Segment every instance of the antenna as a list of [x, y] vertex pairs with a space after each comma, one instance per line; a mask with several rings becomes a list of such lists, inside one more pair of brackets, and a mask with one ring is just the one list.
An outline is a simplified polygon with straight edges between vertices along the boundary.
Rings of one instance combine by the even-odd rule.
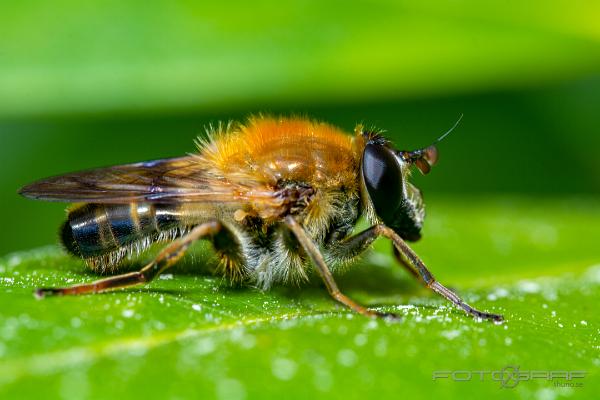
[[458, 126], [462, 119], [464, 115], [465, 114], [461, 113], [458, 119], [450, 129], [439, 137], [438, 139], [434, 141], [432, 145], [434, 145], [438, 143], [444, 139]]
[[405, 161], [415, 165], [423, 174], [427, 174], [430, 170], [432, 166], [436, 164], [438, 159], [438, 152], [435, 145], [447, 137], [459, 124], [462, 119], [464, 114], [461, 114], [459, 118], [449, 130], [443, 134], [430, 145], [424, 148], [412, 151], [400, 151], [396, 153]]

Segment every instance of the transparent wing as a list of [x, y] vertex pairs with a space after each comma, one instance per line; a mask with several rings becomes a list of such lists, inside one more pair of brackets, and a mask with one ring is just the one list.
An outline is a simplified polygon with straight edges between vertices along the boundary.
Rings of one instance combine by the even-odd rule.
[[109, 203], [114, 204], [146, 201], [164, 203], [195, 202], [237, 202], [251, 200], [255, 201], [272, 199], [277, 194], [268, 190], [240, 191], [239, 186], [234, 186], [222, 179], [211, 178], [195, 156], [167, 159], [116, 166], [66, 174], [38, 181], [22, 188], [19, 193], [28, 198], [51, 201], [98, 203]]

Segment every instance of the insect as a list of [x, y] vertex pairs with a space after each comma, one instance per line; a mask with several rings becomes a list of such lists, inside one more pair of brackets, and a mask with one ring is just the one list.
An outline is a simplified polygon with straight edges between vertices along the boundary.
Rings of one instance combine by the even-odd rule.
[[[419, 240], [424, 218], [424, 206], [420, 191], [409, 182], [412, 166], [426, 174], [437, 161], [436, 145], [449, 131], [429, 147], [413, 151], [399, 151], [378, 131], [357, 126], [352, 136], [331, 125], [303, 118], [254, 116], [243, 123], [222, 124], [208, 130], [206, 137], [197, 141], [198, 152], [187, 156], [84, 171], [41, 180], [21, 189], [20, 193], [27, 198], [74, 203], [60, 232], [62, 243], [68, 252], [83, 259], [95, 271], [114, 275], [94, 282], [67, 287], [36, 289], [37, 296], [95, 293], [147, 283], [176, 263], [195, 240], [211, 241], [219, 261], [219, 271], [233, 281], [247, 283], [266, 289], [277, 283], [306, 281], [313, 268], [320, 275], [330, 295], [339, 302], [360, 314], [371, 317], [395, 317], [391, 314], [368, 309], [342, 294], [332, 274], [359, 256], [380, 236], [392, 241], [396, 260], [428, 287], [474, 317], [500, 322], [503, 316], [477, 310], [464, 302], [459, 296], [439, 283], [405, 241]], [[115, 275], [124, 258], [134, 256], [155, 242], [168, 242], [155, 259], [138, 271]], [[351, 234], [361, 214], [371, 223], [371, 227], [359, 233]]]

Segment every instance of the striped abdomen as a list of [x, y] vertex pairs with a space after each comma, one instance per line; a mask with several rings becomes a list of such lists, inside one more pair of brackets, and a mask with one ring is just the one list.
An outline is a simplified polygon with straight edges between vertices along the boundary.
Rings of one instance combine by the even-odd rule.
[[132, 244], [147, 238], [155, 238], [162, 232], [169, 231], [181, 225], [181, 213], [177, 206], [164, 204], [133, 204], [118, 205], [88, 204], [77, 207], [69, 212], [68, 218], [61, 231], [61, 239], [67, 250], [73, 254], [86, 259], [94, 259], [122, 249]]

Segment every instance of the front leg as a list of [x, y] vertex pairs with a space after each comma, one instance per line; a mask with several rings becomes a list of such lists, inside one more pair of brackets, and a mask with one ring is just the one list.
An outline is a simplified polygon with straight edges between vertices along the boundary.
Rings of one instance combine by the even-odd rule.
[[331, 247], [330, 251], [332, 255], [341, 259], [351, 259], [368, 248], [377, 237], [382, 236], [390, 239], [393, 243], [396, 256], [402, 265], [414, 276], [421, 280], [424, 285], [448, 300], [471, 316], [478, 318], [487, 319], [496, 322], [502, 322], [504, 318], [501, 315], [479, 311], [465, 302], [455, 293], [438, 282], [418, 256], [406, 243], [402, 238], [391, 229], [384, 225], [376, 225], [338, 243]]

